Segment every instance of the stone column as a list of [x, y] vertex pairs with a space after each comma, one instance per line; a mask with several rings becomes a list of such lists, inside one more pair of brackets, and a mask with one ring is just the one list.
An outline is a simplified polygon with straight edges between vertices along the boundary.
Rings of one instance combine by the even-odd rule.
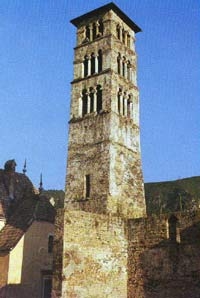
[[96, 36], [100, 35], [99, 34], [99, 22], [97, 20], [96, 25]]
[[95, 55], [95, 73], [98, 73], [99, 72], [98, 65], [98, 57], [99, 56]]
[[90, 100], [89, 91], [88, 89], [87, 96], [87, 114], [91, 113], [90, 112]]
[[91, 74], [91, 58], [92, 57], [88, 56], [88, 76], [92, 75]]
[[125, 94], [124, 99], [124, 116], [126, 116], [127, 118], [128, 112], [127, 100], [127, 96]]
[[92, 25], [89, 26], [90, 34], [90, 41], [92, 41], [93, 33], [93, 29]]
[[84, 78], [84, 62], [82, 62], [81, 65], [81, 77]]
[[96, 114], [97, 110], [97, 97], [96, 88], [94, 91], [94, 111]]

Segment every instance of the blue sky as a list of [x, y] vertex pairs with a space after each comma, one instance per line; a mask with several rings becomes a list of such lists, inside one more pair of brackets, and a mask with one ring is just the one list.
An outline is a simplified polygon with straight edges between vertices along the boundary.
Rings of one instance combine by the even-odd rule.
[[[44, 188], [49, 189], [63, 189], [65, 182], [67, 147], [67, 140], [71, 82], [73, 75], [73, 49], [75, 45], [76, 31], [70, 20], [100, 6], [107, 4], [110, 1], [54, 0], [0, 0], [0, 87], [0, 167], [2, 168], [6, 160], [15, 158], [17, 165], [17, 171], [21, 172], [25, 157], [27, 161], [27, 174], [37, 187], [39, 183], [39, 176], [42, 171]], [[199, 65], [200, 49], [200, 9], [198, 0], [146, 0], [122, 1], [116, 0], [115, 3], [137, 24], [142, 28], [143, 32], [137, 34], [136, 46], [138, 57], [138, 83], [140, 90], [140, 101], [141, 143], [143, 172], [145, 182], [171, 180], [187, 177], [200, 175], [200, 69]]]

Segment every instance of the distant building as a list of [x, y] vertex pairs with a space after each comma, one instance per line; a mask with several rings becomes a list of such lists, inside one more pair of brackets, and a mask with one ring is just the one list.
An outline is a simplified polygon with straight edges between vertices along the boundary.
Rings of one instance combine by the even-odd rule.
[[137, 57], [135, 49], [135, 36], [141, 29], [114, 4], [110, 3], [70, 21], [77, 27], [77, 42], [74, 55], [74, 76], [72, 87], [66, 191], [65, 208], [56, 219], [56, 229], [55, 233], [56, 243], [54, 262], [53, 297], [72, 298], [106, 298], [195, 298], [200, 297], [200, 257], [199, 253], [200, 245], [200, 212], [180, 212], [147, 217], [144, 195], [144, 189], [141, 165], [139, 115], [139, 93], [137, 85]]
[[52, 278], [53, 246], [55, 210], [44, 195], [35, 194], [34, 187], [26, 175], [15, 172], [15, 162], [14, 160], [6, 162], [4, 170], [0, 169], [0, 298], [50, 298]]

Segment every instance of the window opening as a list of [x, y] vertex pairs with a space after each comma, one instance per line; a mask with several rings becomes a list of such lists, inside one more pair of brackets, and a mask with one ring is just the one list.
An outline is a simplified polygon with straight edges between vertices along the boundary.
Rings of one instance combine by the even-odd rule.
[[128, 34], [127, 37], [127, 45], [130, 49], [130, 43], [131, 37], [130, 39], [130, 34]]
[[121, 59], [120, 52], [117, 58], [117, 62], [118, 72], [119, 75], [121, 72], [121, 68], [120, 61]]
[[90, 88], [90, 112], [91, 114], [94, 110], [94, 92], [93, 88]]
[[89, 41], [90, 39], [90, 30], [89, 26], [86, 26], [86, 37]]
[[46, 277], [45, 274], [42, 278], [42, 286], [43, 284], [42, 291], [42, 298], [51, 298], [52, 284], [52, 276], [47, 275]]
[[53, 242], [54, 238], [53, 235], [49, 235], [48, 240], [48, 253], [52, 253], [53, 251]]
[[125, 76], [125, 57], [123, 57], [122, 66], [122, 75]]
[[101, 72], [102, 70], [102, 61], [103, 63], [102, 54], [102, 50], [99, 50], [98, 53], [98, 72]]
[[92, 76], [95, 72], [95, 56], [93, 52], [91, 55], [91, 74]]
[[169, 219], [168, 224], [169, 222], [169, 237], [170, 241], [175, 243], [176, 241], [177, 243], [177, 228], [178, 218], [177, 220], [176, 216], [172, 215]]
[[87, 110], [88, 100], [87, 91], [85, 88], [82, 93], [82, 115], [85, 116], [83, 115], [87, 114]]
[[125, 30], [123, 28], [122, 33], [122, 41], [125, 45]]
[[97, 36], [97, 32], [96, 23], [93, 23], [92, 27], [93, 37], [93, 41]]
[[117, 37], [120, 41], [120, 26], [118, 24], [116, 28], [117, 33]]
[[127, 117], [130, 118], [131, 118], [131, 95], [128, 96], [127, 109]]
[[90, 175], [86, 175], [85, 178], [85, 197], [88, 198], [90, 197]]
[[97, 113], [99, 113], [102, 109], [102, 90], [100, 85], [98, 85], [97, 88]]
[[88, 58], [87, 54], [84, 58], [84, 76], [85, 78], [88, 74]]
[[99, 35], [102, 36], [103, 34], [104, 29], [103, 25], [103, 21], [101, 20], [99, 20]]

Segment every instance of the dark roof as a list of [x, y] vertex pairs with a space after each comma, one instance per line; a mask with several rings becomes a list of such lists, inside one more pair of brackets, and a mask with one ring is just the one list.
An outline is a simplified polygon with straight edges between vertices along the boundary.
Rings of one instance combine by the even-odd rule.
[[46, 221], [54, 224], [55, 216], [55, 210], [53, 206], [49, 202], [47, 198], [43, 196], [36, 195], [36, 196], [31, 198], [25, 199], [21, 202], [9, 218], [7, 222], [0, 232], [0, 251], [3, 252], [3, 251], [7, 252], [14, 248], [18, 242], [31, 225], [34, 220], [42, 221]]
[[136, 33], [141, 31], [141, 30], [126, 14], [118, 7], [112, 2], [108, 4], [84, 14], [83, 15], [71, 20], [71, 23], [77, 27], [81, 24], [81, 22], [85, 20], [86, 19], [94, 17], [92, 16], [97, 16], [106, 12], [110, 10], [113, 10], [128, 26]]

